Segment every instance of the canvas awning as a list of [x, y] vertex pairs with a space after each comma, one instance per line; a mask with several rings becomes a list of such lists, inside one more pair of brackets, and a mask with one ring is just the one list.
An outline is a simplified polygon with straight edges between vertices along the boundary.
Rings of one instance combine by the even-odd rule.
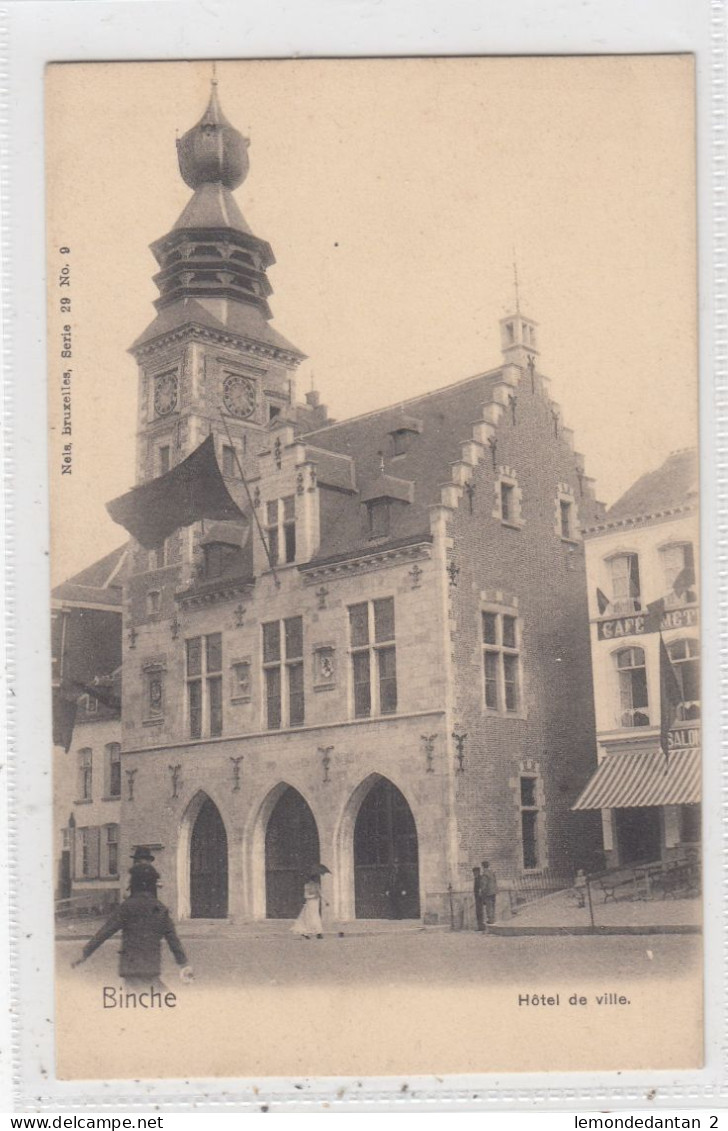
[[170, 471], [136, 488], [107, 504], [107, 509], [113, 520], [121, 525], [145, 548], [154, 549], [176, 530], [203, 519], [240, 522], [246, 523], [247, 519], [229, 494], [216, 459], [213, 437], [211, 433], [193, 453]]
[[650, 751], [612, 754], [605, 758], [572, 808], [574, 810], [582, 810], [641, 807], [698, 803], [701, 799], [701, 773], [700, 752], [695, 749], [680, 749], [671, 751], [667, 760], [660, 749]]

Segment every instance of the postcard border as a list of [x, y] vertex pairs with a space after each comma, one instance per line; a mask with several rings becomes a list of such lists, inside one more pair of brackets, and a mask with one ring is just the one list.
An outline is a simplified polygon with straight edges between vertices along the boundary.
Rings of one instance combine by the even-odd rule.
[[[582, 4], [560, 5], [561, 24], [551, 12], [533, 11], [530, 25], [512, 2], [497, 0], [490, 38], [484, 33], [478, 0], [456, 7], [439, 0], [414, 15], [401, 4], [385, 10], [373, 3], [357, 27], [326, 0], [306, 0], [282, 29], [276, 4], [217, 5], [217, 14], [198, 5], [171, 0], [185, 33], [173, 56], [161, 50], [169, 28], [170, 4], [104, 2], [80, 8], [67, 0], [46, 3], [6, 3], [0, 48], [0, 69], [6, 70], [0, 130], [8, 129], [11, 155], [2, 167], [2, 219], [6, 475], [19, 485], [5, 488], [5, 646], [11, 693], [5, 719], [9, 750], [8, 823], [10, 838], [8, 858], [0, 863], [12, 925], [13, 1091], [16, 1110], [72, 1111], [82, 1104], [98, 1110], [199, 1109], [308, 1111], [326, 1101], [330, 1110], [430, 1110], [434, 1107], [580, 1109], [590, 1106], [635, 1107], [654, 1089], [653, 1107], [719, 1105], [728, 1097], [721, 1051], [728, 1035], [728, 970], [724, 959], [728, 905], [721, 895], [728, 876], [718, 854], [728, 835], [718, 822], [728, 799], [725, 763], [706, 768], [706, 796], [715, 798], [706, 843], [706, 1067], [699, 1071], [634, 1073], [589, 1074], [565, 1073], [509, 1075], [506, 1088], [491, 1077], [410, 1078], [404, 1095], [400, 1076], [369, 1081], [341, 1101], [335, 1093], [350, 1080], [323, 1078], [304, 1082], [267, 1078], [265, 1082], [233, 1080], [59, 1081], [53, 1078], [52, 936], [43, 908], [51, 882], [50, 780], [38, 755], [33, 766], [24, 751], [46, 751], [50, 732], [50, 702], [34, 700], [36, 654], [49, 654], [47, 619], [31, 612], [48, 585], [46, 434], [37, 404], [45, 404], [45, 319], [42, 151], [42, 73], [46, 61], [225, 57], [235, 39], [247, 48], [231, 57], [378, 55], [693, 52], [697, 62], [698, 102], [702, 522], [703, 547], [717, 546], [715, 556], [705, 553], [704, 592], [719, 595], [705, 606], [704, 633], [706, 668], [716, 689], [705, 713], [706, 750], [724, 749], [728, 728], [720, 716], [728, 695], [728, 665], [719, 659], [728, 628], [728, 479], [724, 473], [728, 452], [728, 272], [725, 247], [725, 2], [716, 0], [696, 13], [689, 0], [651, 0], [636, 13], [632, 4], [602, 3], [600, 26], [585, 27]], [[34, 858], [39, 843], [44, 848], [40, 868]], [[97, 20], [100, 7], [110, 19]]]

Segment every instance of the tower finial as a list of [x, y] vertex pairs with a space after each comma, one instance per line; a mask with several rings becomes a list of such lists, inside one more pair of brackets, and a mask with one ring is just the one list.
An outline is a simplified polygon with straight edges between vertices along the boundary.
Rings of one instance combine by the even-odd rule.
[[203, 184], [219, 184], [232, 191], [244, 181], [249, 167], [247, 152], [248, 140], [228, 122], [221, 110], [218, 99], [216, 63], [212, 61], [211, 93], [205, 113], [198, 123], [177, 140], [178, 159], [182, 178], [191, 188], [196, 189]]

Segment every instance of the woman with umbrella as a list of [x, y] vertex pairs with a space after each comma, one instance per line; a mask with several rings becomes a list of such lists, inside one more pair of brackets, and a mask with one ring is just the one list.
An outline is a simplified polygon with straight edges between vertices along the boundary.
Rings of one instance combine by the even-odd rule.
[[304, 886], [304, 903], [301, 911], [291, 929], [293, 933], [307, 939], [314, 936], [318, 939], [323, 939], [321, 877], [325, 874], [331, 874], [328, 868], [320, 863], [315, 871], [310, 874]]

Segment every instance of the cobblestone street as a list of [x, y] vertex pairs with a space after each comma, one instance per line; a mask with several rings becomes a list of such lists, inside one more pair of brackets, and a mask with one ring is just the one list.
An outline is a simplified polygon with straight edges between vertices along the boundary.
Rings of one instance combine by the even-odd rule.
[[[550, 981], [579, 980], [599, 983], [605, 979], [659, 979], [683, 976], [692, 965], [697, 971], [702, 942], [700, 936], [633, 936], [546, 938], [480, 936], [476, 933], [425, 929], [398, 930], [384, 933], [329, 935], [322, 940], [300, 940], [290, 935], [281, 924], [276, 931], [255, 935], [232, 935], [232, 929], [221, 925], [216, 936], [182, 938], [195, 971], [197, 985], [291, 985], [364, 983], [370, 985], [437, 984], [441, 986], [491, 983], [521, 985], [526, 991]], [[117, 940], [110, 940], [89, 961], [68, 975], [88, 984], [117, 982]], [[58, 945], [60, 974], [80, 952], [82, 942], [61, 941]], [[172, 958], [167, 951], [164, 977], [170, 986], [179, 985]]]

